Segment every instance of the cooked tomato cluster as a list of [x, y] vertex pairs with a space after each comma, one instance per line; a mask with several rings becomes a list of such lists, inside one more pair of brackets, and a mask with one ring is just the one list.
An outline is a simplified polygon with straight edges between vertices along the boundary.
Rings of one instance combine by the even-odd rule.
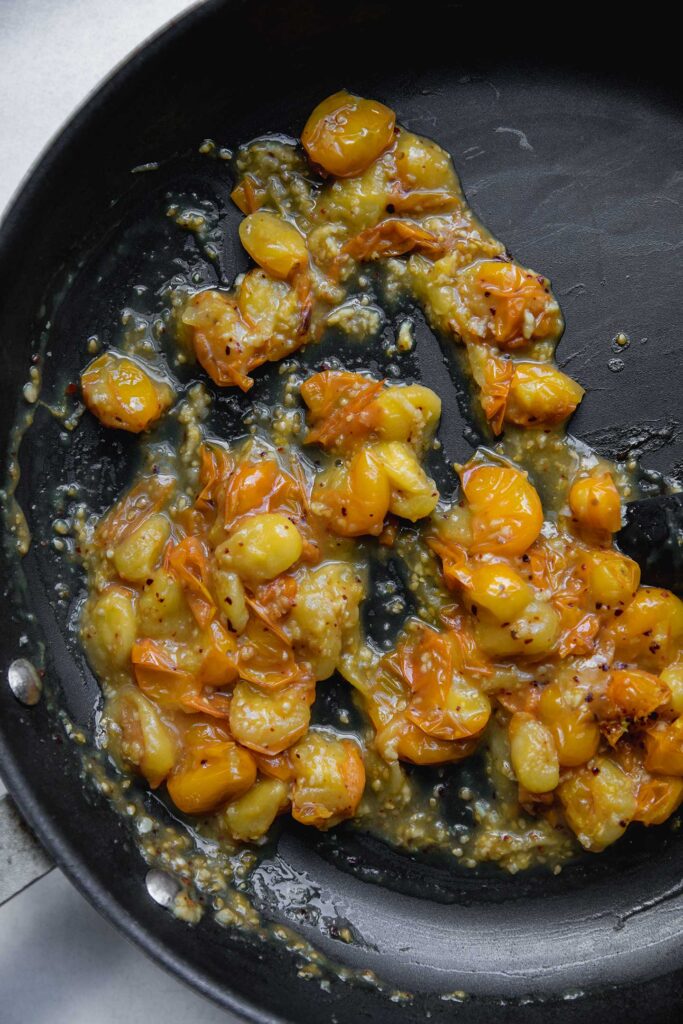
[[538, 497], [523, 473], [509, 466], [473, 465], [462, 471], [465, 501], [439, 521], [429, 542], [440, 558], [445, 579], [467, 614], [456, 626], [480, 658], [476, 668], [482, 689], [498, 703], [509, 733], [511, 765], [519, 785], [519, 801], [525, 808], [555, 817], [563, 815], [584, 846], [597, 852], [620, 836], [631, 821], [653, 824], [665, 820], [683, 799], [683, 779], [677, 769], [676, 739], [680, 702], [676, 694], [683, 671], [683, 603], [669, 591], [641, 586], [639, 566], [612, 548], [610, 535], [619, 525], [620, 498], [608, 472], [580, 478], [570, 489], [567, 512], [545, 526]]
[[[459, 472], [462, 498], [446, 507], [423, 465], [442, 412], [439, 397], [422, 383], [388, 383], [364, 373], [330, 369], [308, 376], [299, 389], [307, 426], [302, 450], [254, 438], [235, 449], [205, 438], [193, 448], [189, 487], [181, 473], [144, 475], [91, 533], [87, 556], [93, 586], [82, 624], [90, 660], [107, 687], [111, 749], [188, 814], [215, 814], [221, 830], [239, 840], [258, 840], [284, 810], [302, 823], [325, 829], [356, 814], [363, 792], [368, 744], [386, 763], [449, 764], [472, 754], [494, 724], [507, 737], [508, 767], [524, 811], [570, 827], [586, 849], [601, 851], [633, 822], [663, 822], [683, 800], [683, 604], [672, 593], [640, 585], [640, 569], [612, 545], [621, 524], [623, 473], [596, 458], [576, 458], [560, 504], [545, 512], [532, 478], [501, 449], [478, 452]], [[228, 290], [206, 289], [191, 296], [178, 314], [178, 337], [217, 385], [249, 390], [257, 367], [281, 359], [322, 334], [328, 317], [344, 300], [362, 264], [373, 262], [423, 307], [432, 325], [465, 346], [473, 383], [494, 437], [512, 429], [557, 439], [584, 391], [551, 362], [564, 322], [546, 278], [514, 262], [468, 210], [449, 156], [440, 147], [397, 126], [388, 107], [344, 92], [327, 98], [312, 113], [300, 137], [306, 157], [293, 149], [280, 176], [267, 142], [254, 143], [259, 159], [240, 161], [233, 199], [245, 216], [238, 234], [255, 266]], [[366, 537], [392, 548], [404, 531], [409, 533], [440, 594], [435, 606], [409, 620], [392, 652], [380, 653], [362, 637], [358, 606], [366, 594]], [[169, 380], [138, 358], [109, 351], [85, 369], [82, 380], [85, 403], [108, 426], [140, 433], [155, 424], [175, 398]], [[310, 724], [316, 686], [339, 671], [367, 713], [368, 733], [355, 737]]]

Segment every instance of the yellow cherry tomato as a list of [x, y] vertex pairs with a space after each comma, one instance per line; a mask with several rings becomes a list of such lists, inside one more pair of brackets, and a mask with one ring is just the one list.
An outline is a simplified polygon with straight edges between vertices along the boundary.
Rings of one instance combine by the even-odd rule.
[[203, 814], [212, 811], [217, 805], [241, 796], [252, 786], [256, 778], [256, 762], [251, 754], [232, 740], [226, 730], [214, 725], [208, 726], [192, 726], [186, 736], [186, 756], [178, 767], [172, 772], [167, 781], [167, 789], [172, 800], [181, 811], [190, 814]]
[[409, 686], [412, 694], [406, 716], [424, 732], [439, 739], [449, 741], [466, 739], [480, 733], [486, 725], [491, 715], [491, 703], [487, 696], [455, 668], [453, 642], [450, 634], [424, 628], [415, 642], [409, 641], [399, 647], [397, 655], [401, 674]]
[[320, 103], [311, 114], [302, 133], [302, 143], [312, 162], [328, 173], [337, 177], [353, 177], [361, 173], [388, 148], [394, 139], [395, 117], [393, 111], [377, 101], [364, 99], [342, 91], [332, 95]]
[[279, 513], [261, 513], [246, 517], [217, 550], [219, 565], [235, 571], [241, 579], [253, 582], [270, 581], [291, 567], [301, 556], [303, 549], [303, 539], [298, 529], [286, 516]]
[[135, 530], [124, 538], [114, 550], [113, 563], [120, 577], [130, 582], [143, 583], [152, 575], [171, 533], [171, 524], [163, 514], [159, 513], [149, 517]]
[[662, 824], [675, 812], [683, 799], [683, 779], [672, 776], [655, 776], [644, 779], [638, 787], [637, 800], [637, 808], [634, 820], [641, 822], [646, 825]]
[[81, 378], [82, 393], [86, 406], [106, 426], [136, 433], [146, 430], [161, 416], [172, 400], [172, 391], [168, 385], [156, 379], [134, 360], [108, 351], [96, 359], [83, 372]]
[[135, 592], [120, 586], [109, 586], [94, 600], [89, 601], [86, 607], [83, 623], [83, 636], [88, 649], [88, 654], [96, 670], [103, 674], [112, 669], [118, 669], [129, 665], [131, 654], [137, 631], [136, 596]]
[[414, 522], [430, 514], [434, 511], [439, 499], [439, 493], [433, 480], [426, 475], [410, 445], [406, 442], [395, 441], [377, 443], [370, 449], [376, 461], [387, 475], [391, 485], [391, 494], [389, 510], [396, 515]]
[[114, 749], [118, 749], [124, 759], [137, 766], [152, 788], [157, 788], [174, 766], [177, 752], [176, 736], [161, 716], [160, 709], [134, 686], [126, 687], [115, 696], [111, 716], [119, 728], [112, 737]]
[[683, 775], [683, 718], [678, 717], [673, 723], [660, 722], [650, 729], [645, 739], [645, 766], [648, 771], [679, 777]]
[[549, 653], [556, 643], [560, 630], [560, 620], [558, 614], [549, 601], [531, 600], [517, 617], [512, 620], [491, 621], [483, 612], [478, 615], [475, 630], [476, 641], [487, 654], [495, 658], [517, 656], [533, 657]]
[[617, 608], [610, 632], [615, 642], [617, 655], [622, 659], [631, 662], [637, 661], [647, 667], [664, 667], [679, 650], [683, 631], [683, 602], [671, 592], [662, 588], [641, 587], [623, 612]]
[[402, 130], [398, 134], [395, 156], [397, 173], [403, 189], [410, 193], [416, 190], [425, 190], [430, 193], [434, 190], [444, 190], [455, 195], [459, 195], [459, 184], [449, 154], [433, 141]]
[[243, 841], [256, 841], [266, 833], [279, 813], [288, 805], [288, 785], [278, 778], [262, 778], [249, 791], [237, 800], [229, 804], [221, 818], [233, 838]]
[[292, 795], [292, 816], [301, 823], [325, 830], [354, 815], [365, 786], [365, 768], [359, 749], [355, 743], [347, 739], [339, 740], [322, 731], [310, 730], [306, 736], [291, 750], [290, 757], [294, 775], [294, 785]]
[[606, 472], [601, 474], [585, 477], [574, 482], [569, 492], [569, 504], [574, 517], [582, 527], [616, 533], [621, 527], [621, 500], [613, 479], [610, 473]]
[[563, 422], [574, 412], [584, 395], [584, 389], [574, 380], [551, 365], [538, 363], [520, 362], [515, 365], [505, 412], [505, 419], [509, 422], [522, 426], [531, 426], [537, 424], [546, 424], [550, 425]]
[[523, 554], [539, 535], [543, 521], [542, 506], [537, 492], [522, 472], [507, 466], [482, 465], [466, 467], [462, 475], [463, 490], [472, 514], [472, 543], [469, 550], [477, 554], [491, 553], [515, 556]]
[[590, 595], [597, 608], [613, 609], [626, 607], [635, 597], [640, 581], [640, 568], [636, 562], [612, 550], [594, 550], [586, 553], [580, 564], [580, 571], [587, 584]]
[[321, 480], [321, 486], [314, 491], [315, 506], [319, 513], [329, 520], [330, 528], [340, 536], [351, 537], [367, 534], [376, 536], [382, 531], [384, 520], [389, 510], [392, 493], [391, 484], [387, 472], [368, 448], [362, 448], [355, 454], [347, 470], [342, 473], [339, 481], [333, 476], [331, 484]]
[[500, 621], [512, 621], [516, 619], [532, 599], [533, 593], [530, 587], [514, 569], [502, 563], [485, 563], [473, 569], [467, 596], [473, 604], [487, 609]]
[[257, 211], [244, 218], [239, 227], [239, 235], [244, 248], [259, 266], [276, 278], [286, 279], [308, 262], [308, 254], [304, 238], [294, 226], [275, 214], [264, 211]]
[[310, 707], [314, 695], [310, 687], [298, 683], [275, 691], [267, 691], [254, 684], [240, 680], [234, 689], [230, 707], [230, 730], [235, 739], [244, 746], [257, 753], [273, 756], [287, 749], [306, 733], [310, 720]]
[[[472, 754], [477, 746], [480, 736], [454, 741], [443, 740], [426, 733], [413, 722], [405, 718], [401, 723], [400, 731], [395, 746], [397, 756], [400, 760], [419, 765], [430, 765], [459, 762]], [[380, 738], [378, 732], [378, 748]]]
[[666, 684], [670, 691], [671, 695], [671, 705], [674, 711], [680, 715], [683, 711], [683, 660], [679, 659], [666, 667], [660, 674], [661, 680]]
[[407, 442], [417, 447], [421, 445], [434, 431], [441, 415], [441, 400], [431, 389], [419, 384], [413, 384], [401, 387], [388, 387], [373, 401], [373, 413], [377, 432], [381, 440], [391, 442]]
[[569, 774], [559, 787], [558, 792], [568, 823], [583, 846], [594, 852], [599, 852], [619, 838], [636, 814], [636, 799], [634, 783], [618, 764], [608, 757], [596, 757], [590, 764]]
[[585, 699], [586, 694], [581, 687], [567, 687], [558, 682], [552, 682], [544, 689], [540, 699], [538, 712], [542, 721], [552, 733], [561, 767], [574, 767], [586, 763], [597, 751], [600, 739], [599, 728], [589, 704]]

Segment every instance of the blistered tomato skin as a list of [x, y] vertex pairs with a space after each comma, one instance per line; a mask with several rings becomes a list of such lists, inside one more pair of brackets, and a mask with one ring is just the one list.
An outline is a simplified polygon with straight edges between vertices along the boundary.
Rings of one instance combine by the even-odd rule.
[[329, 174], [342, 178], [353, 177], [361, 173], [390, 146], [394, 139], [395, 115], [389, 108], [374, 100], [361, 99], [346, 92], [339, 92], [329, 97], [317, 106], [310, 116], [302, 133], [302, 143], [312, 162]]
[[635, 669], [629, 670], [614, 670], [611, 675], [607, 690], [608, 697], [622, 714], [635, 719], [645, 719], [669, 701], [671, 694], [668, 686], [657, 676]]
[[559, 338], [563, 324], [561, 313], [545, 279], [514, 263], [501, 260], [480, 260], [458, 272], [455, 282], [459, 300], [453, 308], [452, 326], [465, 343], [483, 342], [510, 350], [524, 347], [534, 340]]

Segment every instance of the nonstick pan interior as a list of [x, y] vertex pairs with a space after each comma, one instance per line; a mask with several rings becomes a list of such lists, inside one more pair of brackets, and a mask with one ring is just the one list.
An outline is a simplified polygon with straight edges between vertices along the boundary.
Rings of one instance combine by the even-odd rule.
[[[39, 165], [4, 226], [0, 246], [0, 308], [3, 440], [8, 437], [32, 355], [41, 351], [46, 394], [77, 378], [91, 333], [113, 342], [123, 307], [150, 316], [160, 301], [155, 289], [177, 269], [202, 264], [206, 280], [231, 279], [243, 266], [224, 167], [196, 153], [204, 137], [231, 146], [273, 129], [297, 135], [315, 101], [342, 86], [379, 98], [395, 109], [402, 125], [434, 138], [452, 153], [472, 207], [519, 259], [550, 276], [568, 322], [557, 360], [589, 390], [571, 430], [609, 457], [639, 455], [657, 487], [657, 473], [682, 473], [680, 335], [683, 311], [680, 268], [683, 132], [680, 89], [670, 77], [661, 47], [652, 63], [621, 49], [619, 69], [604, 60], [604, 34], [585, 32], [586, 11], [565, 27], [548, 24], [541, 12], [434, 4], [419, 13], [381, 4], [330, 6], [300, 3], [212, 4], [190, 16], [140, 54], [95, 97]], [[0, 689], [0, 748], [3, 772], [32, 825], [87, 896], [155, 957], [216, 999], [259, 1020], [325, 1021], [496, 1020], [596, 1020], [618, 993], [624, 1020], [634, 1019], [646, 999], [650, 1018], [668, 1020], [680, 983], [683, 846], [670, 827], [634, 832], [607, 853], [568, 865], [557, 878], [543, 872], [514, 877], [492, 870], [466, 873], [397, 853], [363, 835], [341, 829], [333, 838], [286, 831], [269, 866], [270, 910], [343, 965], [371, 969], [392, 988], [413, 996], [393, 1001], [372, 984], [334, 982], [327, 991], [297, 975], [297, 954], [216, 926], [208, 915], [193, 929], [151, 903], [144, 887], [145, 868], [126, 825], [101, 797], [83, 793], [77, 753], [44, 703], [24, 709]], [[8, 614], [3, 632], [3, 666], [43, 642], [48, 686], [75, 721], [91, 729], [98, 691], [66, 629], [78, 583], [65, 577], [51, 543], [55, 488], [76, 479], [85, 497], [104, 509], [134, 469], [134, 442], [105, 432], [86, 416], [67, 445], [59, 422], [41, 407], [21, 449], [19, 497], [35, 540], [21, 567], [7, 560]], [[217, 271], [163, 215], [170, 195], [194, 193], [215, 204], [224, 243]], [[467, 452], [466, 419], [452, 402], [442, 429], [453, 447]], [[327, 917], [300, 911], [316, 901], [351, 923], [355, 942], [341, 942]], [[239, 415], [239, 402], [221, 398], [214, 427], [229, 433]], [[620, 355], [611, 341], [624, 331], [631, 343]], [[131, 175], [131, 169], [153, 161], [159, 169]]]

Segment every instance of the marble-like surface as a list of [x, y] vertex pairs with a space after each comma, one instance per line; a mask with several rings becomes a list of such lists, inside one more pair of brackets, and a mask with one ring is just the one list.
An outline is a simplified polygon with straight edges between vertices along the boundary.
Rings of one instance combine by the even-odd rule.
[[83, 899], [56, 868], [41, 880], [0, 908], [0, 1019], [3, 1024], [189, 1024], [236, 1024], [236, 1018], [210, 1003], [147, 959], [134, 945], [124, 938]]
[[[0, 1021], [4, 1024], [175, 1024], [236, 1024], [236, 1018], [218, 1009], [161, 970], [95, 912], [57, 869], [0, 908]], [[192, 5], [188, 0], [0, 0], [0, 102], [3, 108], [0, 135], [0, 212], [4, 208], [32, 163], [69, 115], [125, 55], [161, 26]]]

